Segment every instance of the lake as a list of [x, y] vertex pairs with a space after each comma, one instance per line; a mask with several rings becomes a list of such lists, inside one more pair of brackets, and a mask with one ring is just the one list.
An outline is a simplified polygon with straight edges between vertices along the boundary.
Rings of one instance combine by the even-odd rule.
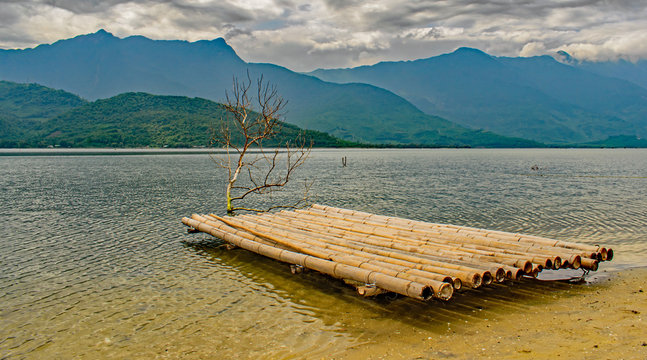
[[[292, 275], [287, 265], [239, 250], [228, 250], [204, 234], [188, 234], [180, 219], [193, 213], [224, 213], [224, 174], [205, 153], [131, 154], [105, 152], [82, 153], [56, 150], [32, 153], [15, 150], [0, 157], [0, 358], [269, 358], [336, 357], [355, 347], [388, 340], [395, 331], [445, 337], [449, 322], [481, 321], [485, 317], [504, 316], [509, 309], [547, 301], [561, 294], [588, 290], [582, 285], [525, 281], [511, 289], [498, 287], [461, 293], [448, 304], [400, 298], [361, 298], [341, 282], [315, 273]], [[647, 149], [417, 149], [395, 150], [326, 149], [314, 151], [287, 191], [251, 203], [256, 206], [290, 201], [300, 196], [304, 179], [312, 181], [311, 193], [316, 203], [408, 218], [530, 234], [613, 247], [616, 256], [611, 263], [601, 263], [600, 272], [647, 265]], [[342, 167], [341, 157], [346, 155], [348, 166]]]

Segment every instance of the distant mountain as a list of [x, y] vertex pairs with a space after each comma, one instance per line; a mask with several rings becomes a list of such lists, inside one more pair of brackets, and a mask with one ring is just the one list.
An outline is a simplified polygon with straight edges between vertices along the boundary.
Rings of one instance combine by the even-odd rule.
[[[0, 81], [0, 147], [38, 147], [51, 146], [74, 147], [177, 147], [208, 146], [214, 129], [219, 129], [226, 115], [219, 104], [205, 99], [174, 96], [156, 96], [144, 93], [127, 93], [89, 103], [70, 93], [33, 84], [20, 84]], [[326, 147], [353, 146], [359, 145], [335, 138], [325, 133], [316, 131], [303, 131], [294, 125], [283, 124], [279, 133], [264, 145], [271, 146], [296, 138], [302, 132], [307, 139], [312, 139], [315, 146]]]
[[647, 136], [647, 90], [627, 81], [598, 75], [582, 69], [561, 63], [548, 56], [525, 58], [493, 57], [477, 49], [461, 48], [452, 53], [414, 61], [386, 62], [349, 69], [316, 70], [310, 74], [327, 81], [342, 83], [361, 82], [388, 89], [410, 101], [424, 112], [441, 116], [465, 126], [492, 131], [503, 135], [532, 139], [537, 141], [559, 144], [596, 141], [615, 135]]
[[232, 77], [246, 78], [248, 73], [253, 80], [262, 75], [265, 79], [276, 86], [279, 93], [288, 101], [286, 121], [303, 128], [322, 131], [347, 140], [370, 143], [475, 146], [533, 146], [538, 143], [516, 139], [510, 139], [487, 132], [470, 130], [443, 119], [425, 114], [407, 101], [387, 90], [364, 84], [335, 84], [270, 64], [245, 63], [223, 39], [193, 42], [179, 41], [155, 41], [138, 35], [121, 39], [102, 30], [95, 33], [23, 50], [0, 50], [0, 78], [18, 82], [37, 82], [46, 86], [68, 90], [90, 100], [109, 97], [126, 92], [145, 92], [155, 94], [200, 97], [217, 101], [222, 100], [226, 89], [231, 89]]
[[601, 75], [626, 80], [647, 89], [647, 60], [641, 60], [632, 62], [622, 59], [615, 61], [594, 62], [590, 61], [581, 61], [572, 57], [571, 55], [564, 51], [558, 51], [555, 57], [558, 61]]

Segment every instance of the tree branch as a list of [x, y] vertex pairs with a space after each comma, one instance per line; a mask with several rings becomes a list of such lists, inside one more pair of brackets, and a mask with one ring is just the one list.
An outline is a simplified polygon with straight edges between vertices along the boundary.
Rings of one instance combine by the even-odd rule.
[[[297, 168], [303, 165], [311, 152], [312, 142], [308, 145], [303, 134], [298, 135], [293, 144], [288, 141], [281, 147], [271, 150], [264, 149], [263, 142], [273, 138], [280, 132], [282, 124], [279, 119], [283, 116], [283, 111], [287, 103], [278, 93], [276, 86], [267, 82], [262, 75], [256, 81], [255, 96], [251, 96], [253, 83], [248, 71], [245, 79], [241, 81], [234, 77], [231, 91], [225, 93], [226, 102], [221, 106], [226, 114], [218, 134], [213, 134], [211, 144], [218, 144], [226, 150], [226, 159], [215, 158], [212, 154], [211, 158], [219, 167], [226, 168], [228, 177], [226, 191], [228, 215], [238, 211], [255, 211], [259, 212], [282, 208], [293, 208], [306, 202], [309, 186], [306, 186], [304, 197], [291, 205], [276, 205], [264, 210], [234, 205], [252, 195], [258, 195], [278, 191], [287, 185]], [[258, 147], [258, 155], [252, 155], [249, 149]], [[240, 175], [244, 170], [247, 179], [240, 180]], [[256, 104], [255, 112], [251, 104]], [[237, 182], [243, 181], [242, 185]]]

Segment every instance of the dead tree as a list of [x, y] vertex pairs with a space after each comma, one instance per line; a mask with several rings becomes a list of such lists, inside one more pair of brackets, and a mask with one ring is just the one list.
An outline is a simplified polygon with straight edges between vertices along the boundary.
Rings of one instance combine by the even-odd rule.
[[228, 172], [228, 179], [226, 188], [227, 214], [232, 215], [237, 211], [263, 212], [279, 208], [295, 208], [307, 204], [309, 186], [306, 182], [303, 197], [291, 204], [282, 204], [263, 209], [236, 205], [251, 195], [267, 194], [284, 188], [294, 175], [295, 170], [303, 164], [309, 155], [312, 147], [312, 141], [308, 142], [302, 132], [296, 139], [286, 141], [271, 149], [263, 146], [280, 132], [282, 112], [287, 102], [279, 95], [275, 86], [270, 84], [261, 77], [257, 80], [255, 88], [248, 72], [246, 80], [233, 79], [232, 92], [226, 92], [226, 102], [222, 105], [225, 113], [221, 128], [212, 136], [212, 144], [219, 144], [226, 152], [225, 158], [218, 158], [212, 154], [211, 159]]

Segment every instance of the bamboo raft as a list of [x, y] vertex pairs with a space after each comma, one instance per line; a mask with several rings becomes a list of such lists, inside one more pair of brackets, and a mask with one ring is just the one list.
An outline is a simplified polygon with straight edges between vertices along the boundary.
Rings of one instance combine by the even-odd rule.
[[528, 235], [443, 224], [437, 224], [385, 216], [315, 204], [308, 209], [223, 217], [212, 214], [183, 218], [181, 222], [190, 227], [189, 231], [207, 233], [232, 245], [290, 264], [293, 274], [310, 269], [341, 279], [355, 287], [360, 295], [371, 296], [386, 292], [392, 292], [422, 300], [436, 299], [449, 300], [455, 291], [464, 288], [475, 288], [507, 280], [520, 280], [525, 277], [536, 277], [543, 269], [580, 268], [589, 271], [597, 271], [599, 262], [613, 259], [613, 250], [605, 247], [568, 242]]

